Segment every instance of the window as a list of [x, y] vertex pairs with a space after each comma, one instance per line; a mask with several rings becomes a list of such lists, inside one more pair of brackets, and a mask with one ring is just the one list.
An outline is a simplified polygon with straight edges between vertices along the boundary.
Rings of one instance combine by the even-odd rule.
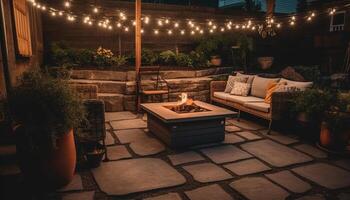
[[331, 18], [330, 29], [331, 32], [338, 31], [342, 31], [344, 30], [345, 22], [345, 16], [346, 12], [344, 11], [340, 11], [342, 12], [337, 12], [333, 15], [332, 16]]
[[30, 57], [32, 54], [31, 39], [29, 21], [28, 11], [26, 5], [26, 0], [14, 0], [13, 3], [14, 17], [16, 34], [18, 49], [19, 56], [20, 55], [26, 57]]

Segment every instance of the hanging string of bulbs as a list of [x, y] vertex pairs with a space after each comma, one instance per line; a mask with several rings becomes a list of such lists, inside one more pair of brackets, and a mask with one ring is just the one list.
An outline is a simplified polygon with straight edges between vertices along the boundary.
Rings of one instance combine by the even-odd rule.
[[[312, 22], [316, 16], [316, 11], [307, 11], [307, 12], [276, 17], [275, 16], [260, 20], [252, 18], [248, 18], [241, 23], [233, 22], [233, 20], [227, 19], [222, 22], [215, 20], [210, 20], [198, 21], [191, 19], [179, 20], [168, 17], [156, 18], [152, 19], [150, 15], [142, 15], [142, 26], [141, 33], [144, 34], [148, 25], [154, 21], [155, 25], [151, 29], [154, 35], [158, 35], [162, 34], [171, 36], [172, 35], [193, 35], [213, 34], [217, 32], [222, 33], [230, 31], [249, 31], [253, 32], [257, 31], [264, 37], [276, 35], [276, 29], [280, 29], [284, 26], [295, 27], [299, 21]], [[72, 3], [71, 1], [63, 1], [63, 5], [64, 9], [58, 9], [52, 6], [49, 6], [36, 0], [26, 0], [34, 7], [44, 12], [48, 13], [53, 17], [57, 17], [66, 18], [67, 21], [74, 22], [81, 20], [83, 24], [90, 26], [94, 26], [94, 25], [103, 29], [112, 30], [117, 29], [126, 33], [127, 33], [136, 25], [135, 21], [131, 19], [129, 20], [127, 15], [123, 11], [119, 11], [118, 16], [116, 17], [101, 16], [99, 7], [95, 5], [91, 10], [92, 14], [76, 14], [71, 11]], [[350, 4], [346, 4], [339, 6], [330, 8], [323, 12], [317, 12], [318, 15], [326, 14], [333, 15], [339, 10], [348, 9]]]

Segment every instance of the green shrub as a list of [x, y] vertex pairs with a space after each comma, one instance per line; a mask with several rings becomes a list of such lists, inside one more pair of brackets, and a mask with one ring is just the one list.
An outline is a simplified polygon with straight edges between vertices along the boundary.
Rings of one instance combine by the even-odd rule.
[[193, 61], [190, 55], [185, 54], [183, 53], [179, 53], [176, 57], [176, 62], [177, 66], [189, 67], [193, 67]]
[[210, 66], [210, 62], [209, 61], [204, 54], [200, 52], [192, 51], [190, 54], [191, 60], [192, 58], [193, 67], [206, 67]]
[[127, 62], [127, 57], [122, 55], [117, 55], [119, 56], [113, 56], [112, 59], [112, 67], [119, 67], [124, 66]]
[[55, 65], [59, 66], [68, 65], [73, 65], [74, 63], [74, 56], [71, 54], [73, 53], [68, 46], [67, 43], [62, 41], [63, 42], [55, 42], [51, 43], [50, 48], [50, 62]]
[[55, 146], [55, 140], [70, 130], [80, 125], [85, 116], [85, 111], [82, 103], [75, 93], [73, 91], [66, 80], [58, 79], [52, 77], [48, 75], [37, 71], [30, 72], [24, 73], [20, 80], [19, 86], [15, 87], [9, 97], [9, 104], [12, 115], [15, 122], [23, 127], [30, 138], [33, 148], [38, 148], [50, 146]]
[[87, 49], [76, 49], [75, 62], [77, 65], [82, 66], [92, 66], [93, 64], [94, 55], [94, 51]]
[[176, 64], [176, 55], [173, 51], [169, 50], [165, 51], [164, 51], [160, 53], [159, 58], [161, 64], [166, 65], [172, 66]]
[[149, 66], [156, 64], [158, 60], [158, 55], [156, 53], [149, 49], [144, 49], [146, 48], [142, 49], [141, 56], [141, 61], [143, 65], [151, 65]]

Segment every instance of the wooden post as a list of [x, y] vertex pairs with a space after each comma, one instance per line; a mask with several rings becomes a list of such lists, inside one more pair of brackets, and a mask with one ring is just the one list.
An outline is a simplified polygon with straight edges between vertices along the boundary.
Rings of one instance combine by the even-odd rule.
[[142, 27], [141, 20], [141, 0], [136, 0], [135, 5], [135, 24], [136, 22], [135, 31], [135, 63], [136, 83], [136, 108], [139, 112], [140, 110], [140, 106], [141, 98], [139, 93], [140, 91], [140, 77], [141, 57], [141, 25]]
[[267, 13], [266, 11], [267, 17], [273, 17], [274, 12], [275, 8], [275, 0], [266, 0], [267, 8]]

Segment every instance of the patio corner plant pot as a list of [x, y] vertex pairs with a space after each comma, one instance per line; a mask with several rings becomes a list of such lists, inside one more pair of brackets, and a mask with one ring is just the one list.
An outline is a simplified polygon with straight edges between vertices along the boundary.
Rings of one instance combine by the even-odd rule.
[[222, 62], [222, 60], [220, 56], [211, 56], [211, 64], [214, 66], [221, 66]]
[[46, 73], [39, 71], [24, 72], [19, 82], [18, 86], [14, 87], [9, 98], [9, 104], [13, 121], [19, 126], [15, 129], [16, 135], [16, 140], [20, 164], [27, 186], [32, 190], [51, 190], [59, 188], [69, 183], [72, 179], [76, 165], [76, 148], [73, 133], [73, 129], [80, 126], [85, 117], [85, 109], [82, 102], [70, 86], [67, 80], [62, 78], [56, 78]]
[[322, 122], [321, 126], [320, 139], [320, 145], [325, 148], [329, 150], [336, 151], [344, 151], [349, 141], [350, 131], [349, 129], [345, 129], [340, 131], [337, 133], [332, 132], [327, 122]]
[[76, 149], [74, 139], [73, 129], [71, 129], [60, 137], [56, 139], [56, 147], [48, 148], [47, 151], [35, 151], [35, 153], [28, 151], [28, 133], [23, 126], [16, 129], [17, 145], [17, 149], [20, 163], [20, 167], [23, 174], [26, 182], [34, 187], [38, 187], [38, 185], [43, 188], [50, 190], [60, 188], [68, 184], [72, 179], [74, 174], [76, 163]]
[[88, 164], [91, 168], [95, 168], [99, 167], [101, 163], [106, 150], [102, 145], [97, 142], [94, 145], [94, 147], [86, 152], [86, 156]]
[[265, 70], [270, 69], [274, 61], [274, 57], [259, 57], [258, 60], [259, 65], [260, 63], [261, 69]]

